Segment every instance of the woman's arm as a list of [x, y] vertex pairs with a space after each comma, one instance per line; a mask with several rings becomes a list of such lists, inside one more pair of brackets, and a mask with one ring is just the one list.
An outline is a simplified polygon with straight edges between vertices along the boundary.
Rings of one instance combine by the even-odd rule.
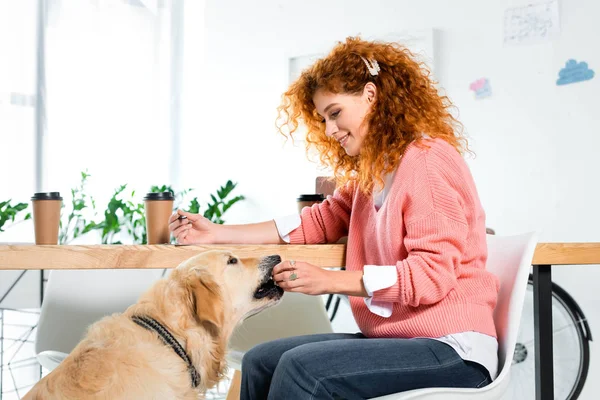
[[230, 244], [286, 244], [279, 235], [275, 222], [271, 220], [266, 222], [237, 225], [219, 225], [217, 229], [217, 243]]
[[286, 260], [277, 265], [273, 271], [273, 277], [275, 282], [286, 291], [302, 293], [312, 295], [330, 294], [332, 293], [366, 297], [368, 296], [362, 281], [362, 271], [342, 271], [328, 270], [306, 262]]
[[259, 223], [240, 225], [222, 225], [213, 223], [201, 215], [185, 212], [181, 210], [177, 210], [169, 219], [169, 228], [179, 244], [282, 244], [286, 243], [280, 237], [274, 221], [267, 221]]
[[357, 271], [332, 271], [330, 289], [327, 293], [341, 294], [350, 296], [365, 297], [369, 297], [363, 282], [363, 272], [359, 270]]
[[351, 182], [345, 186], [339, 188], [335, 191], [333, 196], [329, 196], [326, 200], [319, 204], [315, 204], [310, 207], [305, 207], [301, 213], [301, 225], [289, 234], [291, 244], [308, 244], [335, 243], [342, 237], [347, 236], [355, 191], [355, 185]]

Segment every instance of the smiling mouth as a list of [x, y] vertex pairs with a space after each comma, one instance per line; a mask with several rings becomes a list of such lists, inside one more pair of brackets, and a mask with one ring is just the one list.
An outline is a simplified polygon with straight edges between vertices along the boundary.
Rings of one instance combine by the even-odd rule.
[[346, 144], [346, 143], [350, 135], [350, 133], [347, 134], [338, 140], [338, 141], [342, 147], [343, 146]]

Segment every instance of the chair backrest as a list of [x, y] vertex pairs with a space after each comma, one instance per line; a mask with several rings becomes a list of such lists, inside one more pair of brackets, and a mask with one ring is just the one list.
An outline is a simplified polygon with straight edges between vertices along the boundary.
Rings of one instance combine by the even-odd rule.
[[105, 316], [124, 311], [128, 307], [136, 302], [141, 294], [163, 275], [164, 269], [143, 269], [141, 270], [55, 270], [50, 272], [37, 329], [35, 345], [36, 354], [49, 350], [69, 353], [83, 337], [88, 326]]
[[496, 381], [503, 381], [504, 376], [508, 374], [516, 344], [524, 301], [528, 282], [528, 277], [537, 241], [537, 235], [532, 233], [515, 236], [487, 236], [488, 251], [487, 270], [496, 275], [500, 281], [500, 290], [497, 305], [494, 312], [494, 318], [498, 337], [499, 351], [499, 363], [498, 367], [499, 375]]
[[264, 342], [286, 337], [320, 333], [332, 333], [333, 330], [321, 296], [311, 296], [303, 294], [286, 292], [283, 297], [281, 303], [247, 319], [234, 332], [229, 343], [229, 349], [234, 351], [245, 352], [254, 346]]

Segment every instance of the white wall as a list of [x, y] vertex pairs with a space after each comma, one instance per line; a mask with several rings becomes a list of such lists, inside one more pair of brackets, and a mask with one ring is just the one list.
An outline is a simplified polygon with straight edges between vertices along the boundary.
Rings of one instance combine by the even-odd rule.
[[[313, 191], [315, 167], [305, 161], [302, 150], [285, 146], [274, 128], [275, 111], [288, 80], [287, 59], [305, 52], [318, 51], [349, 35], [361, 34], [366, 38], [407, 30], [436, 29], [435, 72], [442, 86], [457, 105], [477, 157], [469, 161], [491, 226], [501, 235], [539, 229], [542, 241], [600, 241], [597, 173], [600, 169], [600, 160], [596, 155], [600, 140], [599, 98], [600, 88], [600, 26], [596, 24], [600, 6], [596, 0], [568, 0], [560, 3], [561, 35], [552, 42], [512, 47], [502, 46], [504, 9], [512, 5], [523, 5], [521, 1], [433, 0], [362, 1], [352, 0], [261, 1], [259, 7], [256, 2], [208, 0], [206, 5], [205, 32], [193, 20], [202, 16], [199, 10], [186, 12], [186, 63], [184, 81], [183, 150], [182, 184], [187, 187], [196, 187], [205, 195], [227, 179], [239, 181], [239, 191], [249, 199], [230, 210], [228, 222], [258, 221], [293, 212], [297, 194]], [[600, 275], [599, 267], [564, 267], [554, 269], [555, 280], [574, 295], [589, 319], [593, 334], [600, 335], [600, 311], [595, 307], [594, 294]], [[570, 57], [587, 63], [597, 72], [594, 80], [560, 87], [555, 85], [559, 71]], [[592, 342], [591, 369], [582, 399], [596, 399], [600, 394], [600, 383], [593, 378], [600, 374], [600, 351]], [[470, 82], [482, 77], [489, 78], [493, 93], [491, 98], [476, 101], [469, 89]]]

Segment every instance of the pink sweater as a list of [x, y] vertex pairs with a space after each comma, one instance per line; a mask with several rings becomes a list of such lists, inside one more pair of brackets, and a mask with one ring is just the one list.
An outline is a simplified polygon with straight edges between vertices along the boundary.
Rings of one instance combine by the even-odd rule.
[[290, 243], [334, 243], [341, 237], [348, 235], [346, 270], [362, 270], [365, 265], [397, 265], [397, 281], [393, 286], [373, 292], [374, 301], [394, 302], [393, 311], [389, 318], [383, 318], [369, 311], [362, 298], [350, 296], [350, 304], [359, 328], [367, 337], [439, 337], [458, 332], [473, 331], [496, 337], [493, 313], [499, 288], [499, 280], [485, 269], [487, 254], [485, 227], [485, 214], [480, 203], [472, 176], [465, 161], [453, 147], [441, 139], [422, 140], [421, 145], [412, 144], [408, 147], [398, 168], [385, 201], [378, 211], [374, 208], [372, 196], [364, 195], [351, 184], [338, 190], [323, 202], [304, 209], [301, 215], [302, 225], [290, 233]]

